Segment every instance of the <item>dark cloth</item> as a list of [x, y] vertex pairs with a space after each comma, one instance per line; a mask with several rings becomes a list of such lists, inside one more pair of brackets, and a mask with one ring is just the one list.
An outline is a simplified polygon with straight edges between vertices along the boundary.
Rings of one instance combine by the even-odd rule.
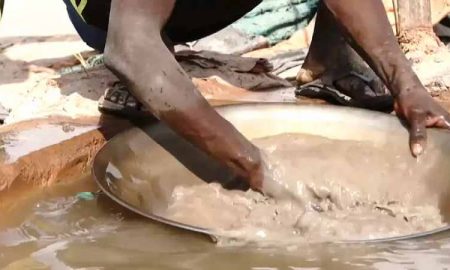
[[[236, 21], [250, 11], [259, 4], [262, 0], [248, 0], [244, 1], [234, 0], [178, 0], [164, 30], [165, 34], [175, 43], [181, 43], [196, 40], [212, 34], [222, 29]], [[70, 19], [81, 37], [88, 45], [103, 52], [106, 41], [111, 0], [88, 0], [86, 5], [80, 14], [74, 6], [72, 2], [77, 6], [81, 4], [83, 0], [62, 0], [66, 3]]]

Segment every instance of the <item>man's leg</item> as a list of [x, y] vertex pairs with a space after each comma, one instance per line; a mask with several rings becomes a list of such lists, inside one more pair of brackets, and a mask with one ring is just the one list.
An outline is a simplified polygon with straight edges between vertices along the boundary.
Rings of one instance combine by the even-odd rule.
[[[324, 4], [321, 2], [318, 12], [312, 42], [304, 64], [297, 78], [300, 85], [306, 84], [316, 80], [323, 84], [331, 86], [337, 89], [344, 94], [352, 98], [370, 108], [383, 110], [387, 106], [392, 105], [392, 100], [386, 97], [386, 89], [381, 81], [362, 59], [350, 46], [339, 28], [337, 23], [333, 16]], [[380, 100], [379, 96], [385, 96]], [[377, 104], [373, 103], [378, 99]], [[380, 104], [379, 100], [383, 101]]]

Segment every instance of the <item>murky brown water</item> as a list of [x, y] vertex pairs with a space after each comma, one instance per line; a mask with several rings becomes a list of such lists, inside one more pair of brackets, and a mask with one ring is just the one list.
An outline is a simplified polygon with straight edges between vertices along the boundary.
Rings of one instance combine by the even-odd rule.
[[[392, 153], [392, 148], [380, 147], [373, 143], [341, 140], [334, 140], [319, 136], [294, 133], [287, 133], [258, 139], [253, 141], [266, 155], [272, 170], [272, 177], [263, 184], [271, 183], [280, 193], [273, 199], [253, 191], [227, 190], [217, 183], [189, 185], [180, 184], [172, 191], [167, 209], [160, 214], [166, 218], [185, 224], [206, 228], [220, 236], [220, 245], [227, 245], [229, 238], [233, 238], [232, 243], [256, 241], [260, 245], [282, 245], [330, 241], [370, 240], [409, 235], [442, 228], [447, 225], [440, 201], [433, 199], [436, 193], [427, 191], [430, 162], [419, 162], [413, 158], [402, 160]], [[408, 192], [403, 188], [401, 179], [407, 179]], [[151, 184], [150, 180], [144, 183]]]
[[257, 248], [253, 247], [225, 248], [216, 247], [207, 237], [171, 228], [134, 215], [122, 209], [103, 195], [99, 195], [96, 200], [83, 200], [76, 197], [77, 192], [97, 190], [91, 179], [86, 179], [73, 184], [57, 185], [48, 190], [35, 193], [28, 202], [0, 213], [0, 269], [209, 269], [242, 269], [261, 270], [284, 269], [288, 270], [349, 269], [450, 269], [450, 233], [438, 235], [424, 239], [380, 244], [323, 244], [305, 245], [295, 248]]

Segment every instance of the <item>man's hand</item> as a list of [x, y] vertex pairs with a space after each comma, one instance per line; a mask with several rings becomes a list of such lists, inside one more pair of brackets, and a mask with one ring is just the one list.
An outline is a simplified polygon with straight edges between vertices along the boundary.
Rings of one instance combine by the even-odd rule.
[[450, 129], [450, 114], [443, 108], [428, 94], [424, 88], [420, 89], [400, 92], [400, 94], [396, 97], [395, 108], [397, 115], [407, 121], [409, 125], [410, 141], [410, 147], [412, 154], [416, 157], [422, 154], [425, 150], [427, 137], [427, 127], [433, 127]]

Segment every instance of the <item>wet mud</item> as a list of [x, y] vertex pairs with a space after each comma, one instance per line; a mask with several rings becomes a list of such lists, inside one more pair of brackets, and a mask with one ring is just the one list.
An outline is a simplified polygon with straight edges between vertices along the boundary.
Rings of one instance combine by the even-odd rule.
[[317, 136], [298, 134], [283, 134], [254, 141], [264, 152], [272, 167], [273, 182], [266, 185], [275, 183], [289, 192], [290, 196], [270, 198], [253, 191], [226, 190], [219, 184], [201, 184], [193, 186], [179, 186], [174, 189], [169, 205], [164, 216], [180, 222], [213, 229], [219, 236], [219, 244], [227, 245], [251, 242], [261, 242], [281, 244], [305, 242], [322, 242], [348, 240], [367, 240], [407, 235], [432, 230], [445, 225], [438, 205], [431, 197], [427, 196], [426, 182], [421, 180], [423, 169], [427, 164], [393, 155], [394, 151], [369, 142], [339, 141]]

